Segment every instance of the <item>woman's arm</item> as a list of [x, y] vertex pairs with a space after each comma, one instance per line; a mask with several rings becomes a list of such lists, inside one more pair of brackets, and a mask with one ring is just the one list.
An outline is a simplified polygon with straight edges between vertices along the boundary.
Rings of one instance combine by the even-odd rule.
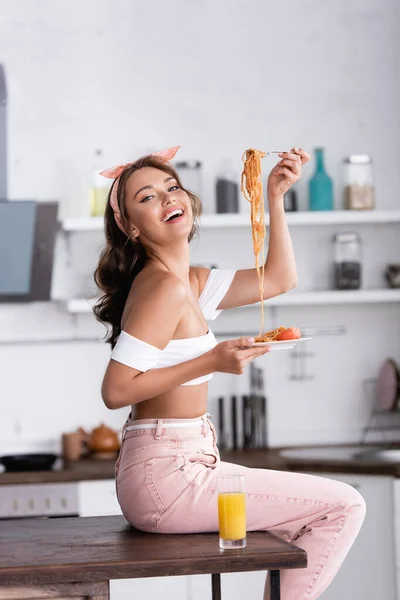
[[[269, 177], [267, 193], [268, 197], [270, 222], [268, 251], [264, 271], [264, 300], [285, 293], [297, 285], [297, 277], [295, 260], [290, 233], [288, 228], [284, 209], [283, 196], [301, 176], [301, 167], [311, 158], [304, 150], [294, 149], [289, 153], [282, 153], [281, 160], [272, 170]], [[217, 309], [227, 309], [254, 303], [260, 301], [259, 283], [257, 271], [254, 267], [253, 269], [238, 270], [228, 291]]]
[[[201, 356], [170, 367], [152, 368], [144, 372], [115, 360], [110, 360], [102, 383], [102, 395], [105, 405], [112, 410], [144, 401], [168, 391], [188, 381], [217, 371], [238, 374], [242, 373], [245, 365], [251, 360], [265, 353], [266, 347], [243, 348], [252, 344], [245, 337], [238, 340], [229, 340], [221, 343]], [[157, 275], [144, 282], [133, 299], [131, 311], [125, 324], [124, 331], [137, 339], [161, 350], [169, 343], [178, 325], [186, 305], [187, 291], [182, 281], [171, 274]], [[136, 358], [129, 355], [129, 362], [134, 363]]]
[[[215, 372], [215, 360], [212, 352], [207, 352], [201, 356], [173, 366], [150, 370], [146, 372], [141, 372], [121, 364], [110, 361], [102, 386], [102, 395], [105, 405], [110, 409], [117, 409], [144, 401], [166, 392], [188, 381]], [[119, 385], [113, 385], [112, 380], [120, 375]]]

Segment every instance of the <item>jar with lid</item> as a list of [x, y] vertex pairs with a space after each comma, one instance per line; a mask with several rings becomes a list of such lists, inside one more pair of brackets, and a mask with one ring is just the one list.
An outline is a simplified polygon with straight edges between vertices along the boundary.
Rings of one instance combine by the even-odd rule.
[[201, 161], [193, 160], [188, 160], [186, 161], [179, 161], [174, 164], [182, 183], [184, 188], [192, 192], [201, 198], [202, 188], [202, 165]]
[[217, 174], [216, 189], [216, 207], [217, 213], [239, 213], [239, 183], [240, 179], [234, 168], [232, 166], [230, 160], [226, 159], [221, 164]]
[[339, 290], [354, 290], [361, 288], [361, 276], [362, 272], [361, 257], [361, 241], [357, 232], [350, 232], [348, 233], [338, 233], [334, 235], [334, 289]]
[[374, 190], [372, 176], [372, 160], [370, 155], [350, 155], [344, 159], [344, 205], [345, 209], [373, 209], [375, 204], [374, 199]]

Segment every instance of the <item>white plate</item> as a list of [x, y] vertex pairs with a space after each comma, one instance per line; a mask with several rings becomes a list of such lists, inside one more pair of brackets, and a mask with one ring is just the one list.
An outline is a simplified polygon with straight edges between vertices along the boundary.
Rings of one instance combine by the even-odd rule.
[[291, 340], [278, 341], [262, 342], [256, 342], [251, 345], [254, 346], [269, 346], [271, 349], [271, 351], [278, 350], [290, 349], [294, 347], [298, 344], [305, 341], [313, 339], [309, 337], [304, 337], [306, 338], [302, 338]]

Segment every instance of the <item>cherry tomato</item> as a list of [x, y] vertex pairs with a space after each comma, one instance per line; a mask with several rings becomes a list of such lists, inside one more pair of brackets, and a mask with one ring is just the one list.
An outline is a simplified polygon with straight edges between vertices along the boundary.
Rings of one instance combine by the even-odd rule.
[[299, 328], [295, 327], [290, 327], [286, 329], [276, 338], [276, 341], [283, 341], [288, 340], [297, 339], [301, 338], [301, 333]]

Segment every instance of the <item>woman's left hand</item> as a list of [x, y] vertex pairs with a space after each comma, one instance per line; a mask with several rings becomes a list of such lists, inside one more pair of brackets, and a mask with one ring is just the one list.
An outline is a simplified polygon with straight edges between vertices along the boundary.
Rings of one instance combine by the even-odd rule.
[[278, 155], [282, 158], [271, 171], [268, 180], [267, 188], [268, 200], [270, 201], [281, 197], [300, 179], [302, 172], [302, 165], [306, 164], [310, 159], [310, 155], [302, 149], [294, 148], [289, 152], [283, 152]]

